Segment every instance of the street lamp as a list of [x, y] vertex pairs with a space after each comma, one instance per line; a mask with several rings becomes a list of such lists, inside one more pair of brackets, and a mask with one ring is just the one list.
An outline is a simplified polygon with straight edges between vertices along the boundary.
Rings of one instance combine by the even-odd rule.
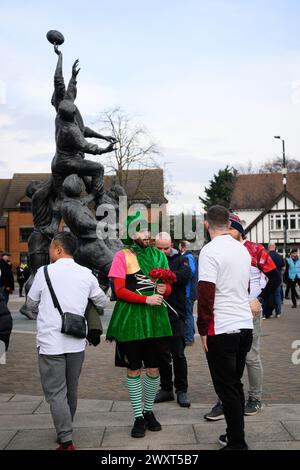
[[287, 258], [287, 231], [288, 227], [287, 208], [287, 169], [286, 165], [285, 148], [285, 141], [279, 136], [274, 136], [275, 139], [279, 139], [282, 140], [282, 145], [283, 165], [282, 171], [283, 181], [282, 179], [284, 190], [284, 253]]

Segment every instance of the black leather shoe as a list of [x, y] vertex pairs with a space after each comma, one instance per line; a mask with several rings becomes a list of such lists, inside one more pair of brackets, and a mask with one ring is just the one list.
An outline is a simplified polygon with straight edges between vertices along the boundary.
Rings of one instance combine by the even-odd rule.
[[144, 412], [144, 416], [146, 428], [151, 431], [159, 431], [162, 429], [161, 425], [157, 420], [155, 417], [154, 413], [151, 411], [146, 411], [148, 412]]
[[135, 438], [141, 438], [145, 436], [146, 428], [145, 420], [143, 417], [139, 417], [135, 419], [134, 425], [131, 432], [131, 436]]
[[174, 401], [174, 395], [172, 391], [166, 391], [162, 389], [161, 389], [157, 392], [154, 403], [158, 403], [170, 401]]
[[175, 393], [177, 393], [177, 403], [182, 407], [190, 407], [191, 404], [189, 399], [188, 398], [187, 392], [184, 392], [180, 391]]

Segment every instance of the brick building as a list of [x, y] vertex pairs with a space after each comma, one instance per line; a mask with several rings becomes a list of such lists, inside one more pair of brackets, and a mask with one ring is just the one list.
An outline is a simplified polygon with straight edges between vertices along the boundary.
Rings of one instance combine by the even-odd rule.
[[[27, 240], [33, 229], [33, 222], [31, 210], [31, 202], [25, 193], [27, 185], [33, 180], [44, 181], [50, 176], [48, 173], [15, 173], [11, 179], [0, 179], [0, 250], [5, 250], [11, 252], [11, 258], [14, 268], [24, 259], [26, 258], [28, 249]], [[150, 209], [150, 204], [164, 205], [168, 202], [164, 194], [164, 177], [162, 169], [149, 169], [145, 170], [130, 170], [122, 172], [122, 175], [106, 175], [104, 181], [105, 189], [109, 189], [114, 184], [122, 183], [127, 192], [129, 205], [136, 204], [143, 204], [147, 209], [151, 220], [155, 220], [159, 215], [159, 209]]]

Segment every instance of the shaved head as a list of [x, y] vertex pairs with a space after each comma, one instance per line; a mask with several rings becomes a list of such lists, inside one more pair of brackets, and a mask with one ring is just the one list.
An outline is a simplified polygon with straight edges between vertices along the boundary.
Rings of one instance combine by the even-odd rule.
[[155, 246], [162, 251], [168, 256], [170, 256], [173, 246], [170, 234], [169, 234], [166, 232], [161, 232], [157, 234], [155, 241]]

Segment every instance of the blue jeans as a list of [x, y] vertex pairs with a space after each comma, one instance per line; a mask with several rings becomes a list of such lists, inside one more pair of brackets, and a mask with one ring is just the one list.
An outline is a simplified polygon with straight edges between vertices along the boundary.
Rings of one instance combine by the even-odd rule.
[[186, 311], [185, 332], [185, 341], [188, 342], [194, 342], [195, 328], [193, 313], [193, 310], [194, 300], [187, 298], [186, 301]]
[[275, 313], [276, 316], [281, 315], [281, 307], [282, 303], [281, 290], [281, 286], [279, 286], [275, 291], [274, 295]]

